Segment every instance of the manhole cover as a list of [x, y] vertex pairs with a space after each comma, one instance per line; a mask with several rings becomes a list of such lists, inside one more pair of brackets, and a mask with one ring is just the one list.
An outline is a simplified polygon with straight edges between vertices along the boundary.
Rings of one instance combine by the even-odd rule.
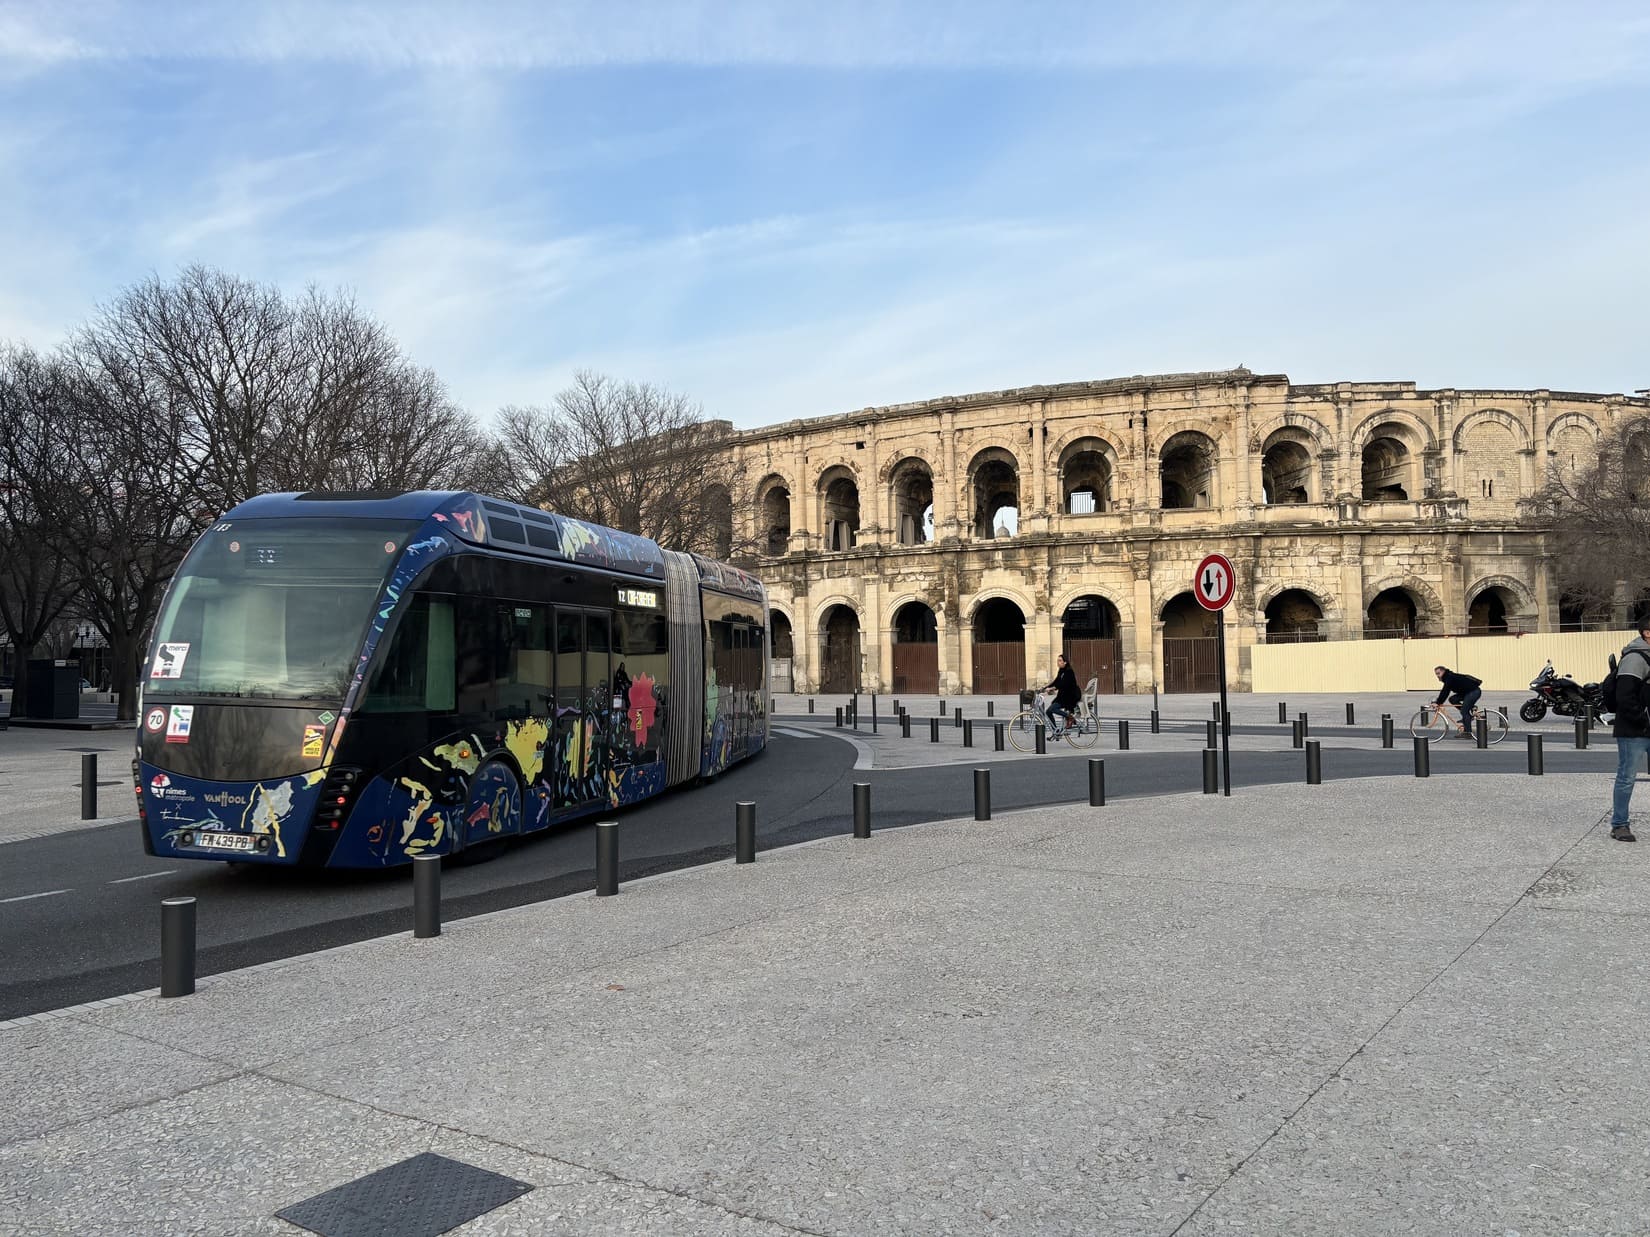
[[433, 1153], [423, 1153], [278, 1211], [276, 1216], [324, 1237], [435, 1237], [521, 1196], [534, 1186]]

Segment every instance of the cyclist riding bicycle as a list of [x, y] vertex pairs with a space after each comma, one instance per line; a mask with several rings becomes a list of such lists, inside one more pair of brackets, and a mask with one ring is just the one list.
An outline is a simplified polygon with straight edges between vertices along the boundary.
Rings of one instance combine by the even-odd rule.
[[1461, 719], [1457, 726], [1460, 737], [1471, 737], [1472, 709], [1482, 695], [1481, 680], [1472, 676], [1455, 672], [1444, 666], [1435, 666], [1435, 675], [1443, 685], [1433, 707], [1437, 710], [1447, 699], [1460, 707]]
[[1081, 698], [1081, 692], [1074, 673], [1063, 653], [1057, 656], [1057, 672], [1053, 680], [1043, 688], [1043, 692], [1053, 691], [1056, 697], [1046, 710], [1052, 722], [1057, 724], [1056, 713], [1064, 713], [1068, 725], [1076, 721], [1075, 709]]

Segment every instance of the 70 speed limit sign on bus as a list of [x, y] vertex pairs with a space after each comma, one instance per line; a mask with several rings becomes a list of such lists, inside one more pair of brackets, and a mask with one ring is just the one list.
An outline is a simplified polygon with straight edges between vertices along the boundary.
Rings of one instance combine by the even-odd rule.
[[1222, 611], [1231, 601], [1235, 587], [1235, 573], [1229, 560], [1221, 554], [1209, 554], [1203, 558], [1197, 568], [1193, 583], [1194, 596], [1202, 607], [1210, 611]]

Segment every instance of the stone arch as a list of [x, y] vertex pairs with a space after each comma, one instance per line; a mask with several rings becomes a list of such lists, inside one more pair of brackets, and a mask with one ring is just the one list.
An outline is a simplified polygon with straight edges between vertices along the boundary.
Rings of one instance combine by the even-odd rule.
[[1173, 420], [1153, 426], [1155, 433], [1149, 436], [1146, 446], [1148, 453], [1156, 457], [1160, 457], [1162, 449], [1171, 439], [1180, 434], [1190, 432], [1201, 434], [1210, 440], [1216, 448], [1217, 455], [1224, 454], [1228, 449], [1230, 424], [1208, 418], [1190, 417], [1178, 417]]
[[1259, 604], [1260, 621], [1267, 643], [1320, 641], [1327, 637], [1328, 613], [1325, 601], [1312, 588], [1295, 586], [1272, 589], [1266, 602]]
[[889, 454], [880, 467], [878, 473], [878, 484], [888, 485], [893, 478], [894, 471], [902, 464], [912, 460], [921, 461], [929, 470], [931, 474], [938, 473], [938, 466], [928, 447], [917, 445], [900, 445], [889, 448]]
[[794, 656], [794, 642], [795, 626], [788, 612], [782, 607], [769, 605], [770, 650], [774, 658], [789, 658]]
[[1549, 425], [1546, 438], [1548, 459], [1545, 463], [1548, 472], [1571, 478], [1589, 468], [1597, 458], [1602, 432], [1597, 422], [1583, 413], [1571, 412], [1555, 417]]
[[860, 690], [860, 666], [863, 636], [862, 611], [858, 605], [846, 600], [822, 604], [818, 610], [815, 625], [819, 647], [820, 691], [828, 693], [854, 692]]
[[1297, 431], [1309, 438], [1318, 454], [1333, 454], [1336, 449], [1333, 431], [1317, 418], [1301, 413], [1287, 412], [1271, 418], [1254, 428], [1249, 439], [1249, 452], [1257, 454], [1263, 452], [1266, 443], [1273, 435], [1285, 430]]
[[974, 538], [985, 539], [1018, 533], [1023, 468], [1020, 459], [1012, 449], [993, 444], [975, 451], [966, 469], [969, 498], [970, 522]]
[[776, 556], [787, 553], [794, 517], [794, 494], [788, 479], [779, 473], [769, 473], [760, 480], [755, 489], [758, 518], [758, 544], [766, 554]]
[[1360, 496], [1365, 501], [1418, 501], [1427, 491], [1423, 456], [1432, 448], [1433, 440], [1430, 431], [1406, 415], [1397, 417], [1378, 417], [1367, 420], [1354, 437], [1354, 449], [1359, 455]]
[[899, 693], [937, 694], [939, 690], [939, 630], [943, 622], [943, 615], [931, 605], [930, 598], [912, 595], [894, 601], [888, 608], [888, 638], [892, 691]]
[[915, 603], [928, 607], [934, 615], [938, 631], [943, 631], [948, 625], [943, 605], [936, 605], [931, 594], [914, 591], [906, 591], [889, 599], [885, 607], [889, 631], [893, 630], [895, 617], [903, 607]]
[[1476, 581], [1466, 589], [1465, 602], [1468, 634], [1474, 634], [1479, 627], [1498, 632], [1532, 629], [1537, 612], [1534, 592], [1528, 585], [1512, 576], [1493, 573]]
[[1075, 426], [1049, 442], [1046, 466], [1057, 467], [1060, 459], [1073, 444], [1084, 439], [1092, 439], [1103, 443], [1119, 461], [1130, 457], [1131, 443], [1102, 426]]
[[1262, 613], [1270, 602], [1282, 593], [1288, 591], [1299, 591], [1309, 594], [1323, 610], [1326, 617], [1339, 609], [1339, 601], [1335, 595], [1324, 590], [1320, 581], [1307, 579], [1303, 577], [1289, 577], [1279, 580], [1275, 580], [1258, 590], [1256, 597], [1256, 611]]
[[823, 621], [827, 612], [834, 607], [842, 606], [851, 609], [862, 625], [865, 619], [865, 610], [862, 602], [845, 593], [839, 593], [830, 595], [814, 604], [811, 616], [811, 625], [817, 629]]
[[1411, 448], [1418, 454], [1435, 449], [1437, 444], [1431, 427], [1423, 420], [1411, 412], [1388, 407], [1363, 418], [1352, 433], [1350, 446], [1354, 454], [1360, 454], [1376, 431], [1386, 425], [1402, 426], [1415, 446]]
[[893, 521], [894, 543], [900, 545], [924, 545], [934, 541], [935, 484], [933, 466], [921, 454], [905, 453], [882, 471], [888, 498], [888, 510]]
[[973, 595], [966, 612], [962, 617], [964, 623], [972, 627], [979, 610], [984, 603], [995, 600], [1005, 600], [1013, 602], [1021, 611], [1029, 625], [1037, 610], [1029, 594], [1002, 585], [984, 589]]
[[1199, 429], [1183, 428], [1164, 438], [1157, 454], [1160, 483], [1160, 508], [1165, 509], [1213, 509], [1221, 506], [1218, 487], [1220, 447], [1218, 440]]
[[1065, 613], [1073, 601], [1086, 596], [1096, 596], [1109, 603], [1117, 612], [1120, 625], [1126, 627], [1133, 625], [1132, 605], [1127, 592], [1093, 584], [1074, 584], [1054, 596], [1050, 611], [1057, 618]]
[[1320, 458], [1316, 440], [1309, 431], [1297, 426], [1278, 426], [1261, 439], [1260, 462], [1263, 500], [1269, 505], [1322, 501]]
[[1074, 435], [1055, 457], [1055, 474], [1060, 512], [1068, 514], [1089, 514], [1115, 510], [1117, 505], [1117, 486], [1120, 470], [1120, 460], [1114, 444], [1100, 434]]
[[1452, 446], [1457, 452], [1466, 450], [1466, 441], [1469, 431], [1485, 421], [1501, 425], [1512, 433], [1518, 449], [1527, 449], [1531, 444], [1530, 432], [1524, 421], [1508, 411], [1498, 408], [1476, 409], [1459, 420], [1452, 436]]
[[822, 548], [827, 551], [844, 551], [856, 547], [861, 520], [861, 501], [858, 472], [848, 463], [830, 465], [819, 473], [817, 491], [822, 510]]
[[1391, 591], [1399, 591], [1408, 595], [1414, 607], [1414, 634], [1421, 634], [1429, 627], [1441, 631], [1445, 612], [1440, 596], [1432, 586], [1414, 576], [1401, 574], [1387, 576], [1365, 586], [1362, 610], [1366, 629], [1368, 629], [1370, 608], [1382, 594]]
[[[977, 694], [998, 694], [1017, 693], [1026, 686], [1026, 652], [1028, 631], [1036, 610], [1006, 589], [994, 589], [975, 598], [968, 620], [972, 651], [972, 689]], [[1015, 612], [1019, 617], [1017, 625], [1012, 617]]]

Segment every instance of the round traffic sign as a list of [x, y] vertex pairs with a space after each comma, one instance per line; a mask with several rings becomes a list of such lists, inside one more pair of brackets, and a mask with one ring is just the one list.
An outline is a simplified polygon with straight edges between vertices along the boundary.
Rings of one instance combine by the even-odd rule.
[[1209, 554], [1199, 563], [1194, 576], [1193, 591], [1197, 601], [1204, 608], [1211, 611], [1222, 611], [1231, 601], [1235, 588], [1235, 573], [1229, 560], [1221, 554]]

